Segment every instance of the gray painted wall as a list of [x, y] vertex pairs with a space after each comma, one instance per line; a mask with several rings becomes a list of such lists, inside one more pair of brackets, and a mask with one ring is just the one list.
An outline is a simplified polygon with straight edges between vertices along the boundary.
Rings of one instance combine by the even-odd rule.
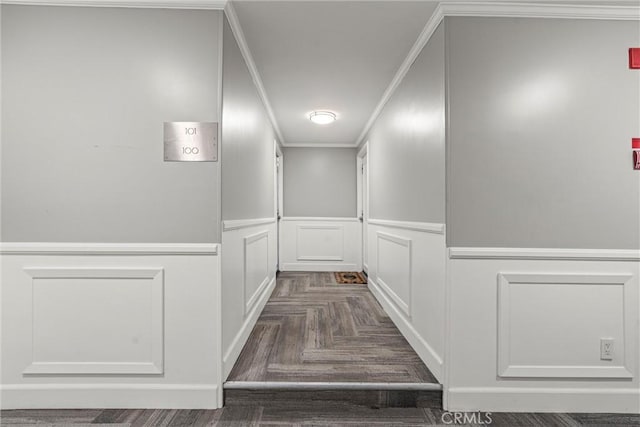
[[2, 5], [2, 237], [2, 241], [73, 242], [218, 242], [218, 163], [163, 163], [163, 121], [218, 121], [218, 36], [221, 12], [149, 9], [17, 6]]
[[274, 151], [275, 135], [268, 117], [226, 18], [224, 24], [223, 77], [222, 166], [222, 217], [226, 220], [248, 219], [274, 217], [274, 170], [275, 166]]
[[284, 148], [283, 180], [284, 184], [284, 215], [291, 217], [356, 217], [357, 192], [356, 185], [356, 150], [347, 148], [290, 148]]
[[370, 218], [375, 219], [443, 223], [445, 219], [445, 121], [444, 32], [442, 24], [436, 31], [416, 60], [377, 120], [369, 135], [369, 176]]
[[628, 69], [627, 48], [639, 45], [640, 26], [639, 22], [549, 19], [446, 18], [449, 90], [448, 169], [448, 200], [447, 223], [449, 246], [598, 248], [632, 249], [640, 246], [640, 174], [632, 169], [630, 138], [640, 135], [640, 73]]

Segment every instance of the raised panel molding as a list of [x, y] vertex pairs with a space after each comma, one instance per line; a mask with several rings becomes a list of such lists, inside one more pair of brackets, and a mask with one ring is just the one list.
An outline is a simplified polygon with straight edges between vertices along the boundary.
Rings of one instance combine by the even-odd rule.
[[[222, 406], [221, 291], [219, 244], [161, 243], [25, 243], [4, 243], [0, 247], [9, 250], [0, 256], [2, 291], [0, 312], [5, 326], [2, 336], [2, 376], [0, 409], [59, 408], [173, 408], [214, 409]], [[237, 287], [240, 293], [242, 286], [238, 280]]]
[[[376, 280], [377, 284], [401, 311], [409, 318], [411, 318], [411, 303], [412, 281], [411, 261], [412, 251], [411, 240], [383, 232], [377, 231], [377, 255]], [[389, 255], [389, 258], [385, 258], [381, 249], [385, 242], [389, 242], [396, 246], [396, 252]], [[406, 297], [404, 300], [398, 293], [399, 286], [406, 288]], [[395, 273], [397, 277], [391, 277], [391, 275]], [[398, 252], [398, 246], [403, 249]]]
[[[319, 224], [317, 225], [298, 225], [296, 229], [296, 261], [344, 261], [345, 244], [344, 225], [325, 225]], [[304, 233], [309, 230], [322, 230], [319, 232]], [[326, 244], [337, 245], [336, 247], [326, 247], [322, 244]]]
[[[630, 328], [625, 317], [624, 294], [630, 291], [629, 286], [632, 276], [627, 274], [559, 274], [535, 273], [498, 273], [498, 376], [506, 378], [633, 378], [632, 369], [629, 364], [632, 359], [630, 352], [626, 345], [627, 337], [622, 335], [622, 341], [614, 344], [616, 351], [621, 353], [617, 359], [622, 361], [622, 365], [611, 360], [611, 365], [594, 364], [590, 365], [563, 365], [559, 363], [548, 364], [536, 363], [534, 359], [535, 354], [531, 355], [531, 362], [523, 364], [517, 364], [511, 360], [515, 351], [512, 341], [512, 307], [514, 303], [513, 287], [541, 286], [545, 285], [555, 287], [559, 290], [568, 286], [603, 286], [608, 287], [613, 286], [620, 287], [620, 298], [621, 306], [614, 309], [622, 318], [622, 334]], [[599, 354], [599, 343], [595, 339], [593, 343], [594, 353]], [[558, 304], [563, 301], [549, 301], [549, 304]]]
[[276, 221], [268, 221], [266, 217], [263, 224], [262, 219], [226, 221], [226, 229], [221, 233], [225, 255], [222, 259], [222, 277], [223, 305], [221, 309], [222, 315], [222, 335], [221, 352], [223, 381], [229, 375], [247, 340], [263, 308], [275, 287], [276, 277], [276, 264], [277, 228]]
[[[143, 375], [155, 375], [163, 373], [164, 334], [164, 270], [159, 268], [47, 268], [30, 267], [23, 270], [31, 279], [32, 311], [31, 315], [32, 349], [31, 354], [33, 359], [22, 373], [26, 375], [74, 374], [111, 375], [134, 374]], [[47, 323], [47, 335], [56, 335], [55, 345], [62, 346], [74, 344], [91, 347], [92, 342], [72, 343], [60, 342], [59, 338], [66, 331], [52, 331], [52, 320], [58, 321], [58, 326], [65, 326], [71, 320], [60, 320], [60, 316], [47, 321], [45, 308], [37, 305], [37, 287], [69, 286], [75, 281], [80, 286], [86, 286], [88, 281], [97, 279], [101, 286], [108, 286], [111, 280], [116, 285], [120, 280], [124, 285], [124, 290], [129, 285], [128, 281], [135, 283], [148, 280], [150, 287], [149, 301], [144, 301], [150, 306], [147, 326], [150, 332], [148, 352], [148, 360], [140, 361], [106, 360], [102, 359], [90, 360], [37, 360], [39, 347], [44, 353], [60, 353], [59, 349], [47, 347], [52, 344], [39, 341], [38, 327], [41, 322]], [[113, 313], [113, 315], [123, 316], [128, 315], [135, 318], [135, 306], [128, 312]], [[113, 289], [115, 300], [124, 296], [116, 293], [123, 293], [123, 289]], [[106, 325], [90, 325], [91, 319], [85, 318], [85, 323], [80, 328]], [[94, 336], [97, 341], [94, 345], [99, 348], [101, 337], [99, 333]], [[122, 334], [125, 330], [114, 330], [108, 332], [115, 335]], [[63, 310], [69, 311], [70, 307], [59, 307]], [[79, 318], [73, 321], [82, 323], [83, 319]], [[91, 331], [84, 331], [84, 335], [91, 335]], [[103, 288], [102, 292], [108, 292], [109, 288]], [[56, 301], [45, 301], [54, 305]], [[40, 316], [45, 316], [44, 319], [36, 320]], [[82, 300], [76, 302], [82, 305]], [[45, 312], [40, 312], [39, 308]]]
[[422, 229], [395, 227], [385, 224], [371, 224], [368, 231], [369, 261], [369, 288], [382, 307], [439, 382], [445, 384], [444, 365], [445, 341], [445, 312], [446, 246], [444, 233], [426, 232]]
[[[269, 267], [269, 230], [264, 231], [248, 236], [244, 237], [244, 284], [245, 316], [247, 316], [252, 310], [262, 294], [269, 284], [270, 280]], [[257, 280], [260, 282], [252, 293], [251, 289], [251, 280], [255, 278], [253, 273], [258, 273], [261, 278]], [[264, 248], [258, 244], [264, 242]], [[255, 247], [258, 252], [253, 252]], [[260, 275], [260, 271], [265, 272]]]
[[285, 217], [280, 220], [279, 235], [279, 269], [285, 271], [360, 271], [362, 267], [362, 226], [357, 218], [321, 217]]

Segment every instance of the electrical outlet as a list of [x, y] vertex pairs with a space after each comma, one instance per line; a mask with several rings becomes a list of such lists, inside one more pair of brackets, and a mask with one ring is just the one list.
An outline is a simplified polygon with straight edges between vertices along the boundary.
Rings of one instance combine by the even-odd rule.
[[614, 344], [614, 338], [601, 338], [600, 343], [600, 360], [613, 360]]

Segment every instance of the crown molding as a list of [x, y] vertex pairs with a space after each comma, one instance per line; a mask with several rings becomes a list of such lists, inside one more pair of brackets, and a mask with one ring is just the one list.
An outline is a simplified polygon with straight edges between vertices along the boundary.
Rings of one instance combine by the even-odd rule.
[[356, 141], [356, 147], [363, 143], [371, 128], [394, 93], [408, 72], [410, 68], [441, 22], [444, 18], [442, 5], [439, 5], [434, 12], [423, 29], [390, 83], [383, 94], [380, 100]]
[[440, 3], [428, 21], [390, 83], [356, 141], [356, 146], [361, 146], [386, 104], [393, 95], [412, 65], [439, 25], [445, 17], [500, 17], [572, 19], [613, 20], [640, 20], [640, 7], [636, 6], [548, 4], [488, 2], [457, 2], [453, 1]]
[[562, 19], [620, 20], [640, 20], [640, 7], [636, 6], [603, 5], [565, 4], [547, 4], [525, 3], [479, 2], [444, 2], [439, 6], [444, 16], [487, 17], [510, 17], [533, 18]]
[[285, 142], [280, 129], [276, 120], [275, 115], [267, 96], [265, 89], [249, 48], [234, 7], [231, 2], [227, 2], [226, 6], [224, 10], [231, 28], [252, 79], [269, 117], [274, 130], [281, 144], [286, 147]]
[[227, 4], [227, 0], [0, 0], [0, 4], [13, 5], [52, 6], [102, 7], [144, 8], [184, 9], [223, 10]]

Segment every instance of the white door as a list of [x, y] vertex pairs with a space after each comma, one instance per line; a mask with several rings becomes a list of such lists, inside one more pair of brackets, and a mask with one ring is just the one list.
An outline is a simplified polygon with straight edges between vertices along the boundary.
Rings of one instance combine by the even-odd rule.
[[362, 228], [362, 236], [363, 246], [362, 250], [363, 258], [363, 270], [368, 273], [368, 220], [369, 216], [368, 207], [368, 164], [367, 160], [368, 156], [365, 154], [362, 158], [362, 210], [361, 214], [363, 227]]

